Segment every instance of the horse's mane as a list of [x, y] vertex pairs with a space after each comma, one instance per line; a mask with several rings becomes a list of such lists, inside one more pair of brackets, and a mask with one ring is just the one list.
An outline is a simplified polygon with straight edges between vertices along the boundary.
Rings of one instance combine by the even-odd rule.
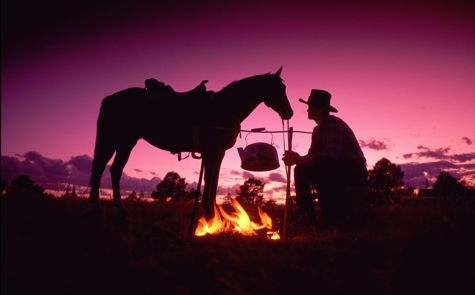
[[[254, 86], [255, 83], [259, 83], [261, 80], [268, 79], [272, 78], [274, 75], [270, 73], [265, 73], [267, 74], [262, 74], [248, 77], [238, 80], [236, 80], [224, 87], [218, 92], [221, 94], [226, 94], [230, 92], [235, 92], [236, 88], [243, 89], [241, 88], [246, 88]], [[279, 77], [281, 82], [283, 82], [283, 80]]]

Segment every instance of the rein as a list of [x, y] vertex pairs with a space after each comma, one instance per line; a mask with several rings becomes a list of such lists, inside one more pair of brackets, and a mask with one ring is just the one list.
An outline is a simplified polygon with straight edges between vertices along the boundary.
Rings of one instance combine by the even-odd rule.
[[[286, 171], [287, 182], [286, 191], [286, 195], [284, 211], [283, 230], [282, 229], [283, 237], [284, 238], [286, 238], [287, 232], [288, 215], [290, 210], [291, 202], [291, 192], [290, 188], [291, 184], [291, 165], [286, 165], [285, 171]], [[282, 120], [282, 125], [283, 143], [284, 151], [286, 150], [285, 143], [285, 137], [284, 133], [287, 132], [288, 147], [289, 152], [290, 151], [292, 150], [292, 145], [293, 129], [294, 128], [289, 126], [289, 120], [286, 120], [287, 124], [287, 131], [284, 128], [284, 120]]]

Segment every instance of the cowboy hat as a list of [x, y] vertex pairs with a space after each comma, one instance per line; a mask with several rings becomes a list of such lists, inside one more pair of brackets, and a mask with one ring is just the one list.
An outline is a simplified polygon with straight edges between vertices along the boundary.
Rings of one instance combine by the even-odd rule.
[[328, 92], [324, 90], [316, 89], [312, 89], [307, 101], [301, 98], [298, 100], [301, 102], [309, 105], [310, 106], [315, 107], [319, 109], [331, 112], [338, 112], [338, 110], [332, 106], [330, 104], [331, 94]]

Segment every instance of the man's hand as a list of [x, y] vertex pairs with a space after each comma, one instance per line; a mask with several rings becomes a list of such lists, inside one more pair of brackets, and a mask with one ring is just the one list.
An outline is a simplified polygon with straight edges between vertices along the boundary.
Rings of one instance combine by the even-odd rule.
[[296, 164], [300, 164], [302, 162], [303, 158], [297, 152], [291, 151], [285, 151], [285, 152], [282, 159], [284, 161], [285, 165], [291, 166]]

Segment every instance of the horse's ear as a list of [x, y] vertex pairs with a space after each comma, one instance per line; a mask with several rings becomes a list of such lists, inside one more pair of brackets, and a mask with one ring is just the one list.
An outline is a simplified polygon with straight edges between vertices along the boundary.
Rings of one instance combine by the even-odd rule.
[[275, 74], [276, 76], [280, 76], [282, 71], [283, 66], [281, 66], [277, 71]]

